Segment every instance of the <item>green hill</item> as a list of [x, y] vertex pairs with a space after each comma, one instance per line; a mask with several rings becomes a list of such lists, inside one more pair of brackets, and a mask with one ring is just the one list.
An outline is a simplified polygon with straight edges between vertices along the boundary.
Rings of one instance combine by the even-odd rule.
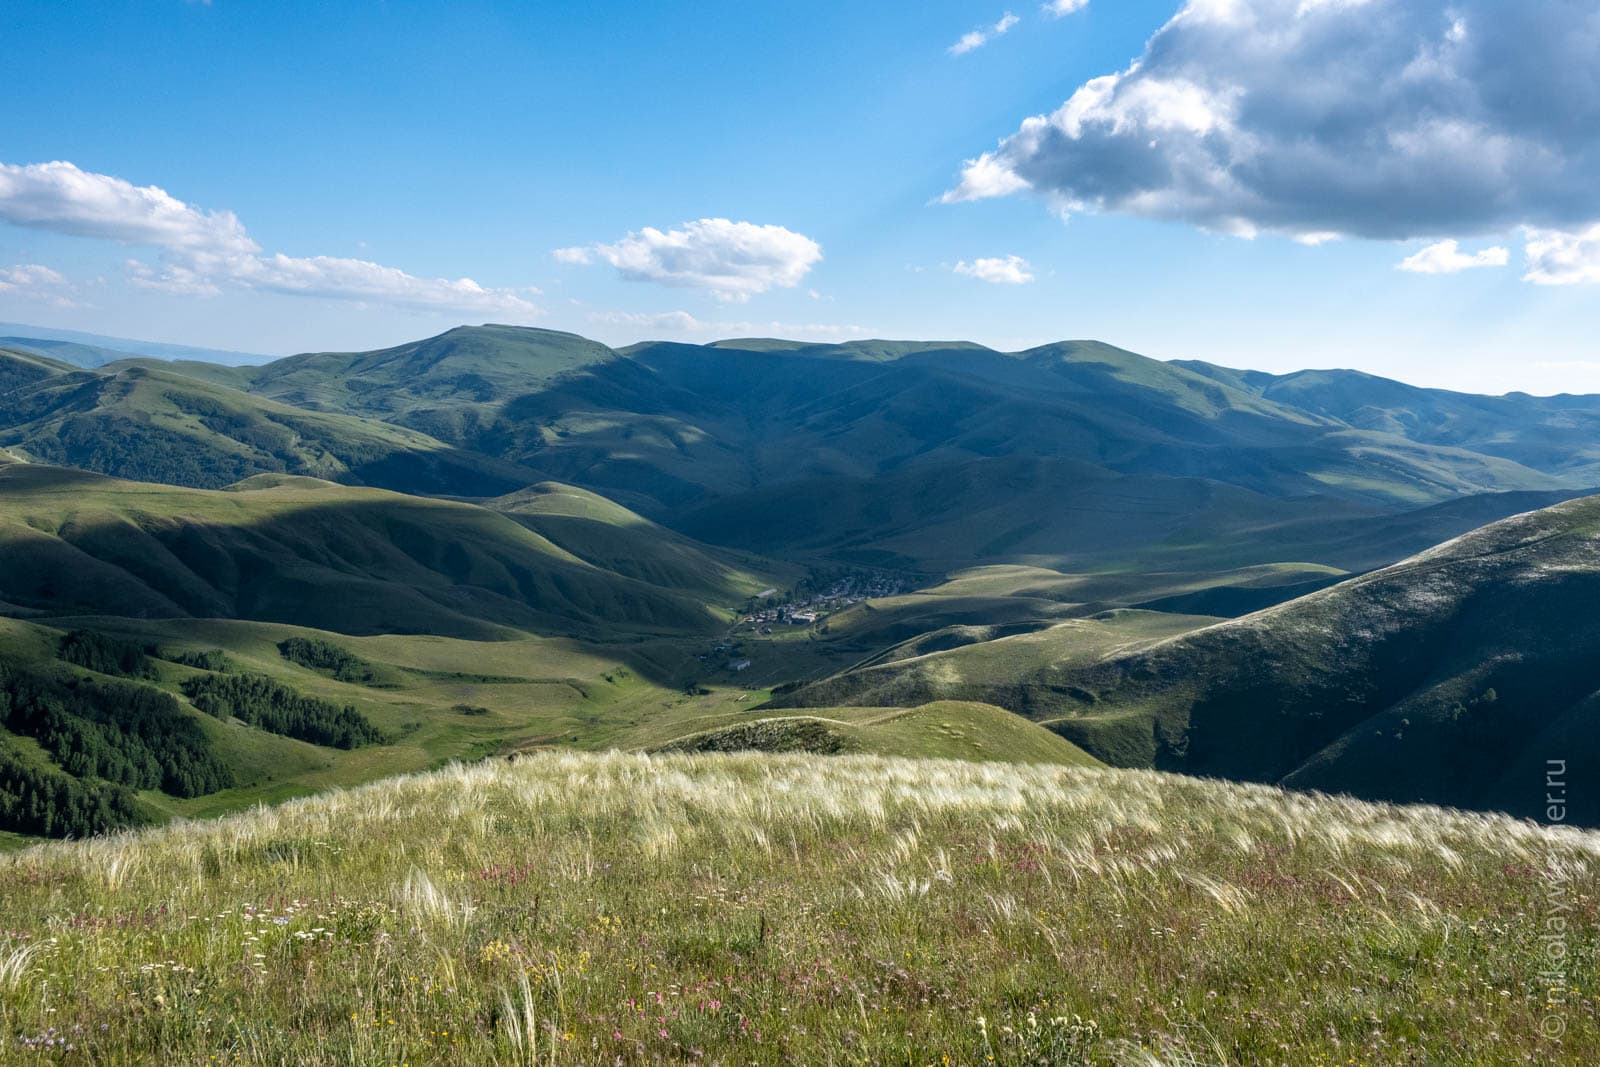
[[411, 491], [485, 495], [524, 485], [533, 475], [508, 463], [452, 448], [422, 434], [371, 420], [300, 410], [164, 368], [136, 365], [96, 372], [73, 371], [61, 365], [0, 352], [0, 388], [7, 400], [0, 418], [0, 443], [42, 462], [66, 465], [127, 478], [214, 489], [258, 473], [283, 472]]

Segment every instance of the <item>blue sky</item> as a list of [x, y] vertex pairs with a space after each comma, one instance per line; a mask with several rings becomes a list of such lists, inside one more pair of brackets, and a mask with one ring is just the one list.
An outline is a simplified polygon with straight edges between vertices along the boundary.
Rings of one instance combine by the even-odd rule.
[[[1600, 196], [1591, 193], [1600, 87], [1581, 67], [1600, 67], [1600, 16], [1579, 0], [1530, 0], [1514, 56], [1488, 49], [1490, 0], [1198, 0], [1174, 23], [1180, 3], [1096, 0], [1057, 15], [1034, 3], [590, 4], [196, 3], [173, 0], [86, 4], [14, 0], [6, 6], [6, 102], [0, 120], [0, 319], [265, 353], [379, 347], [466, 322], [511, 321], [571, 330], [612, 342], [749, 336], [966, 338], [1008, 349], [1091, 336], [1152, 355], [1274, 370], [1347, 365], [1415, 382], [1484, 391], [1600, 391]], [[1541, 82], [1508, 94], [1495, 81], [1504, 69], [1534, 71]], [[1023, 125], [1072, 99], [1084, 105], [1047, 128]], [[1264, 57], [1251, 48], [1272, 30], [1286, 43]], [[1537, 121], [1511, 108], [1532, 93]], [[983, 43], [952, 52], [973, 31]]]

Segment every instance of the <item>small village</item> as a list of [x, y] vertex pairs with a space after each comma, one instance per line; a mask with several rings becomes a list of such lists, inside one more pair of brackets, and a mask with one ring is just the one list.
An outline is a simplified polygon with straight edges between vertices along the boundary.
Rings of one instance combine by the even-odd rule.
[[914, 585], [907, 576], [884, 572], [853, 572], [814, 584], [811, 579], [804, 579], [792, 590], [767, 589], [751, 597], [723, 640], [696, 658], [714, 668], [738, 674], [750, 668], [752, 660], [742, 654], [741, 635], [770, 636], [797, 627], [817, 627], [820, 633], [827, 633], [826, 619], [834, 613], [869, 599], [893, 596], [908, 591]]

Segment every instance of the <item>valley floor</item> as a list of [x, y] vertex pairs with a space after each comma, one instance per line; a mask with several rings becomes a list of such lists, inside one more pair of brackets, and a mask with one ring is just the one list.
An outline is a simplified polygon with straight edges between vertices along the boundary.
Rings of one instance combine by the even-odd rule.
[[81, 842], [41, 845], [0, 858], [0, 1021], [6, 1062], [393, 1064], [585, 1063], [1226, 1064], [1591, 1064], [1600, 1061], [1600, 834], [1425, 807], [1397, 807], [1144, 772], [850, 756], [542, 754], [396, 779], [218, 819]]

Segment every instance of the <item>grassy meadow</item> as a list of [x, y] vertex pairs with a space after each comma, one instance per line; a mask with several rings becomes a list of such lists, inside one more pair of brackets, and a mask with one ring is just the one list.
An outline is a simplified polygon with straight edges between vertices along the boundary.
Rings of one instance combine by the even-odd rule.
[[625, 1063], [1479, 1065], [1600, 1062], [1599, 834], [1427, 807], [1398, 807], [1135, 771], [846, 756], [541, 754], [399, 778], [210, 821], [78, 842], [43, 844], [0, 858], [0, 1025], [9, 1043], [0, 1060], [44, 1063], [547, 1064]]

